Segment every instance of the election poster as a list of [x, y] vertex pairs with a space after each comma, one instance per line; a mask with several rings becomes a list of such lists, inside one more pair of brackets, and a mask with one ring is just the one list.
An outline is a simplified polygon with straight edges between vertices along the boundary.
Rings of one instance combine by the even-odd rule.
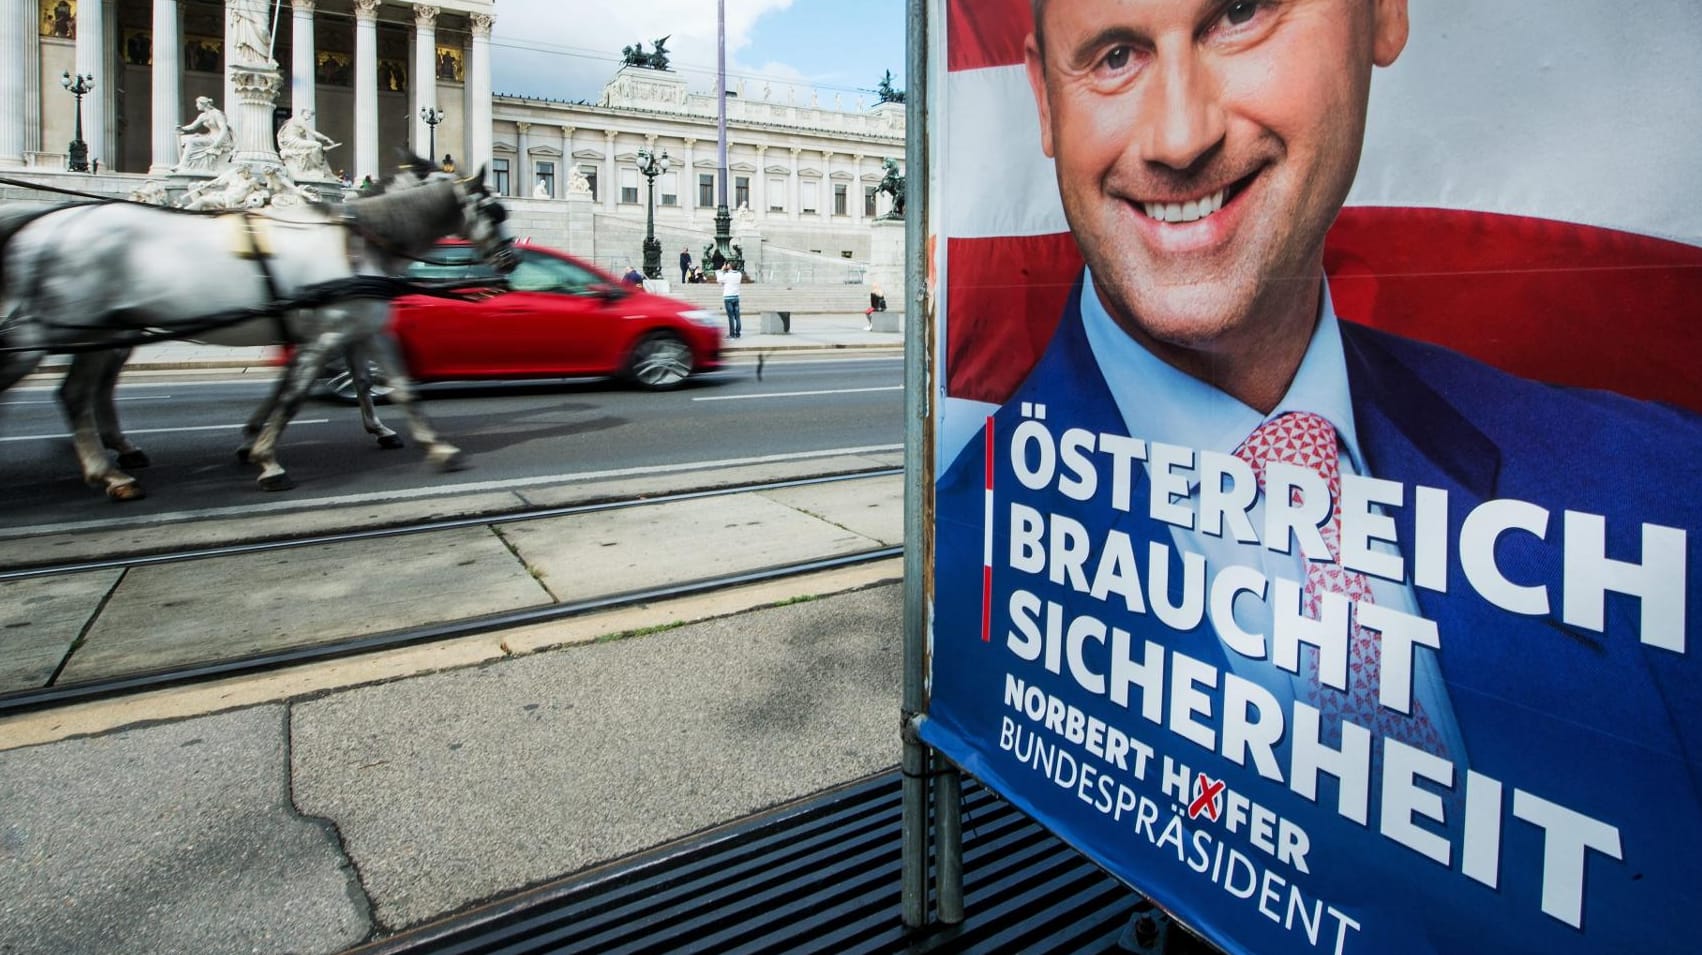
[[1686, 0], [1424, 0], [939, 0], [931, 196], [937, 288], [933, 595], [924, 740], [1211, 943], [1236, 954], [1678, 951], [1692, 949], [1702, 882], [1702, 662], [1698, 662], [1698, 536], [1702, 526], [1702, 56], [1702, 10]]

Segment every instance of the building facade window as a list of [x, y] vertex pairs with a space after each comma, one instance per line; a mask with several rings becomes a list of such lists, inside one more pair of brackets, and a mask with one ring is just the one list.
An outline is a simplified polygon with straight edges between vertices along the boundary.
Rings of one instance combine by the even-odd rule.
[[581, 174], [586, 178], [589, 188], [591, 196], [594, 201], [599, 198], [598, 169], [595, 165], [591, 165], [587, 164], [580, 167]]
[[848, 185], [843, 183], [835, 183], [833, 187], [834, 192], [833, 207], [833, 214], [837, 216], [848, 216]]
[[807, 214], [814, 214], [818, 208], [818, 181], [811, 180], [802, 182], [800, 190], [800, 212]]
[[510, 168], [510, 161], [505, 158], [493, 158], [491, 166], [492, 188], [497, 195], [506, 196], [511, 195]]
[[716, 205], [714, 174], [699, 174], [698, 183], [699, 197], [698, 206], [711, 207]]
[[785, 200], [787, 183], [784, 177], [770, 176], [767, 182], [768, 212], [784, 212], [786, 207]]
[[538, 182], [542, 187], [542, 194], [552, 198], [556, 196], [555, 165], [553, 161], [537, 161], [535, 165]]
[[679, 206], [679, 199], [678, 174], [674, 172], [663, 173], [660, 179], [660, 204], [664, 206]]
[[627, 204], [637, 204], [639, 200], [638, 179], [638, 170], [631, 168], [620, 169], [621, 182], [619, 202]]
[[864, 216], [868, 218], [873, 218], [876, 214], [876, 201], [877, 191], [875, 186], [864, 186]]
[[735, 191], [734, 208], [748, 207], [750, 198], [750, 176], [736, 176], [735, 181]]

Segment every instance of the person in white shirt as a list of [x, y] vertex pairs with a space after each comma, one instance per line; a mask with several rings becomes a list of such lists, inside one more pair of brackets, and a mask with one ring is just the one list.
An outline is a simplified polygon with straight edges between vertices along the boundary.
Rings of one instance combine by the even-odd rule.
[[729, 338], [741, 338], [740, 300], [740, 287], [742, 280], [742, 273], [733, 267], [732, 262], [726, 262], [718, 276], [722, 288], [724, 307], [728, 318]]

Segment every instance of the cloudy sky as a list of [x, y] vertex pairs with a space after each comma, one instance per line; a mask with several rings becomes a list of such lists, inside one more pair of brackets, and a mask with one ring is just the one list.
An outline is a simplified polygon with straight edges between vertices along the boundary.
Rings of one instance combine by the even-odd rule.
[[[642, 41], [648, 52], [656, 39], [667, 35], [671, 66], [686, 75], [693, 91], [713, 91], [716, 60], [716, 4], [710, 0], [597, 0], [496, 0], [493, 40], [493, 84], [496, 92], [569, 100], [594, 100], [619, 64], [623, 47]], [[867, 103], [885, 70], [892, 70], [897, 88], [904, 88], [904, 0], [725, 0], [729, 86], [744, 78], [752, 96], [767, 81], [779, 101], [793, 85], [798, 103], [808, 102], [812, 88], [825, 106], [837, 95], [848, 109], [862, 93]]]

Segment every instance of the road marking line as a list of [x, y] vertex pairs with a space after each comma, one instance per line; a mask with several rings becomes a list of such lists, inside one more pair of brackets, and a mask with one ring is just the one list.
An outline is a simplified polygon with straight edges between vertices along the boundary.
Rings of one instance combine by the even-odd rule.
[[871, 392], [902, 391], [903, 385], [889, 386], [841, 389], [785, 392], [718, 396], [698, 397], [691, 399], [698, 402], [791, 397], [830, 395]]
[[[59, 405], [59, 401], [37, 400], [0, 402], [0, 407], [10, 407], [32, 405]], [[167, 394], [154, 396], [116, 397], [112, 400], [116, 402], [127, 401], [141, 401], [170, 399], [174, 395]]]
[[[127, 435], [160, 434], [183, 432], [222, 431], [239, 431], [243, 425], [237, 424], [226, 425], [198, 426], [171, 428], [137, 429], [124, 431]], [[37, 440], [64, 440], [72, 437], [70, 433], [54, 434], [25, 435], [0, 437], [0, 442], [7, 442]], [[291, 422], [292, 425], [326, 424], [330, 419], [299, 419]]]
[[197, 519], [252, 516], [259, 514], [305, 510], [327, 507], [381, 503], [431, 497], [508, 490], [539, 485], [655, 475], [730, 467], [778, 463], [867, 454], [903, 452], [903, 444], [889, 444], [665, 465], [657, 465], [468, 483], [446, 486], [414, 488], [292, 501], [285, 501], [145, 515], [135, 517], [59, 523], [0, 529], [0, 540], [55, 533], [118, 529]]

